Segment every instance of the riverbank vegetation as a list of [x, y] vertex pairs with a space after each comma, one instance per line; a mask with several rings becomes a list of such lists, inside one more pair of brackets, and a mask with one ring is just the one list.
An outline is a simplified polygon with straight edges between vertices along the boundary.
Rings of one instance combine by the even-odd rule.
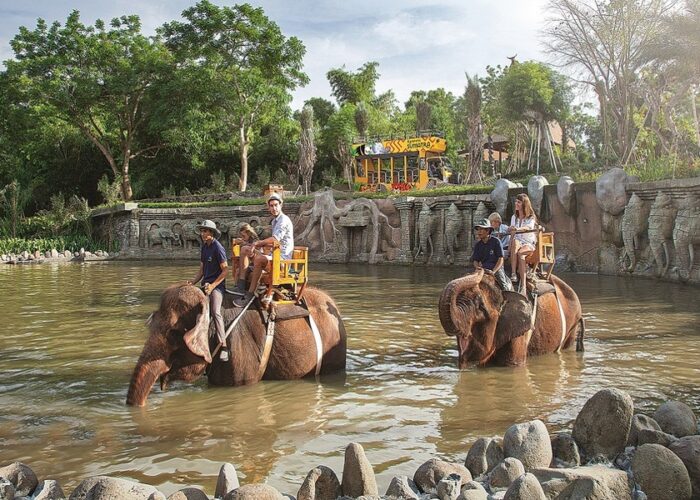
[[330, 67], [327, 74], [333, 99], [309, 98], [303, 110], [291, 110], [291, 92], [309, 82], [302, 63], [305, 52], [304, 41], [285, 35], [262, 9], [243, 4], [224, 8], [203, 0], [183, 12], [180, 19], [165, 23], [151, 36], [143, 32], [139, 17], [126, 14], [118, 19], [85, 24], [76, 10], [67, 19], [21, 28], [10, 43], [14, 54], [0, 74], [0, 186], [9, 186], [22, 196], [2, 209], [3, 235], [47, 236], [56, 232], [38, 222], [27, 222], [34, 232], [18, 226], [24, 215], [54, 209], [53, 196], [78, 197], [93, 206], [127, 200], [199, 193], [254, 192], [272, 181], [304, 194], [324, 186], [352, 185], [352, 139], [371, 141], [378, 136], [412, 136], [416, 130], [441, 130], [447, 139], [446, 157], [466, 185], [489, 185], [497, 176], [526, 177], [535, 173], [566, 172], [578, 180], [591, 180], [611, 166], [621, 166], [643, 180], [699, 175], [700, 131], [697, 109], [700, 86], [699, 39], [700, 1], [603, 1], [571, 0], [551, 2], [542, 38], [557, 65], [513, 59], [506, 66], [495, 61], [480, 75], [466, 75], [463, 93], [457, 95], [442, 88], [416, 90], [401, 104], [392, 90], [376, 92], [382, 69], [371, 60], [354, 70]]

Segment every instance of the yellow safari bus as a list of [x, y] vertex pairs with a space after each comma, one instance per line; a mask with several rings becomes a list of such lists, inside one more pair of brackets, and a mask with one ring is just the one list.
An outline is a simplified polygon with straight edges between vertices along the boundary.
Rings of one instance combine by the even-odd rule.
[[379, 138], [373, 141], [357, 141], [352, 146], [354, 161], [354, 182], [358, 184], [361, 191], [371, 191], [408, 190], [413, 188], [424, 189], [431, 182], [436, 183], [440, 181], [449, 182], [452, 174], [445, 157], [446, 141], [442, 133], [431, 131], [401, 138]]

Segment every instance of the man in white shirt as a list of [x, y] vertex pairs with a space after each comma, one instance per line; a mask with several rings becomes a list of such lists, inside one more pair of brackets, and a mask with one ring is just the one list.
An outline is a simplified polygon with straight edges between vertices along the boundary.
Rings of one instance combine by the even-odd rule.
[[241, 297], [234, 299], [234, 304], [238, 307], [244, 307], [253, 297], [263, 271], [268, 265], [272, 258], [271, 252], [266, 254], [259, 249], [267, 246], [269, 247], [277, 242], [280, 245], [281, 259], [291, 259], [294, 248], [294, 231], [293, 224], [290, 218], [282, 212], [282, 207], [283, 201], [280, 195], [276, 193], [272, 193], [269, 197], [267, 203], [269, 212], [273, 216], [272, 223], [272, 236], [262, 240], [257, 241], [250, 247], [251, 257], [253, 265], [248, 291]]

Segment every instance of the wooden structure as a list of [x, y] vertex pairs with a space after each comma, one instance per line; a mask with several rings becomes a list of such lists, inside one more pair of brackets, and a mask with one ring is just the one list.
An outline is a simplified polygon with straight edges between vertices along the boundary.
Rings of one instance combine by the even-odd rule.
[[[530, 254], [526, 259], [526, 262], [533, 267], [536, 273], [539, 271], [539, 273], [543, 278], [548, 280], [553, 270], [555, 263], [554, 240], [554, 233], [538, 231], [538, 236], [535, 251]], [[545, 265], [549, 266], [545, 269]]]

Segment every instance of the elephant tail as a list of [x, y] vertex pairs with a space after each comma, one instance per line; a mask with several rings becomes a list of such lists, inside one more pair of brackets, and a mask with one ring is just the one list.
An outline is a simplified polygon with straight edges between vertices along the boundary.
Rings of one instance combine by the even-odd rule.
[[584, 346], [585, 326], [585, 322], [583, 318], [580, 318], [579, 323], [579, 327], [576, 340], [576, 352], [584, 352]]

